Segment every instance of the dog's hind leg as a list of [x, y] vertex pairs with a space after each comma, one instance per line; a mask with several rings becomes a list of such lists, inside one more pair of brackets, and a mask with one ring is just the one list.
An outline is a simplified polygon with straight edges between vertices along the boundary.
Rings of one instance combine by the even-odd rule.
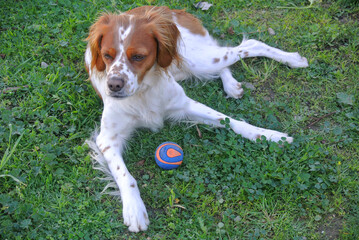
[[[256, 40], [251, 39], [249, 40], [244, 40], [238, 47], [223, 47], [215, 45], [198, 44], [189, 51], [184, 51], [183, 56], [187, 64], [187, 67], [190, 72], [197, 77], [202, 78], [210, 78], [221, 77], [225, 91], [229, 97], [240, 98], [244, 92], [241, 86], [233, 77], [228, 67], [235, 63], [241, 59], [251, 57], [266, 57], [285, 64], [293, 68], [307, 67], [308, 63], [306, 58], [302, 57], [296, 52], [286, 52], [276, 48], [271, 47], [264, 43]], [[193, 45], [193, 43], [186, 43], [189, 45]]]

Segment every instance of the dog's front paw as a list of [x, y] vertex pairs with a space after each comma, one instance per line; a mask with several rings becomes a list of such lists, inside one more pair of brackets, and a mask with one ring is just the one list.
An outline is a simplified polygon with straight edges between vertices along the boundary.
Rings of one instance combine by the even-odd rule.
[[266, 130], [262, 131], [261, 132], [258, 136], [257, 134], [257, 138], [260, 138], [261, 136], [265, 136], [267, 140], [269, 140], [275, 142], [283, 141], [282, 138], [285, 138], [284, 142], [285, 141], [289, 143], [291, 143], [293, 142], [293, 138], [288, 136], [288, 134], [272, 130], [264, 129]]
[[288, 59], [287, 64], [292, 68], [305, 68], [309, 66], [306, 58], [301, 56], [300, 55], [300, 54], [296, 52], [294, 53], [290, 53], [290, 57]]
[[134, 232], [144, 231], [147, 230], [149, 224], [149, 220], [145, 205], [144, 204], [140, 196], [139, 191], [138, 193], [130, 194], [131, 195], [126, 194], [126, 196], [122, 195], [123, 208], [123, 212], [124, 224], [128, 226], [129, 231]]
[[288, 136], [286, 133], [279, 132], [274, 130], [272, 130], [256, 127], [245, 122], [232, 119], [230, 121], [230, 125], [234, 132], [243, 136], [244, 137], [253, 141], [255, 141], [262, 138], [264, 135], [266, 139], [270, 141], [276, 142], [283, 141], [284, 137], [286, 142], [291, 143], [293, 142], [293, 138]]

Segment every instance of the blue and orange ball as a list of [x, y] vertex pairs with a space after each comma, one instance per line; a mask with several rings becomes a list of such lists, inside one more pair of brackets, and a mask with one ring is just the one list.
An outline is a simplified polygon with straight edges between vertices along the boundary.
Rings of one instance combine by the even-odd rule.
[[157, 165], [163, 169], [167, 170], [174, 169], [178, 167], [182, 164], [183, 158], [183, 151], [181, 147], [177, 144], [173, 142], [165, 142], [161, 144], [160, 144], [156, 150], [155, 154], [155, 158]]

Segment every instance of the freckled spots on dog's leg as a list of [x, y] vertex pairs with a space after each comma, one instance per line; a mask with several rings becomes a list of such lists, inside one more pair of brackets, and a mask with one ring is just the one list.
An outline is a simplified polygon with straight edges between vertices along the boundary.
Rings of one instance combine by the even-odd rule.
[[221, 60], [218, 58], [214, 58], [213, 61], [213, 63], [217, 63]]
[[112, 147], [108, 146], [104, 148], [101, 152], [103, 153], [107, 151], [107, 150], [111, 148]]

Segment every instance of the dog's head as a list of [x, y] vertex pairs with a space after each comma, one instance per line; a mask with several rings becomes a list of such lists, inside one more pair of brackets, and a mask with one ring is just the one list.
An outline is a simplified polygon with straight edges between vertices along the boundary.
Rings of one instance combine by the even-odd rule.
[[124, 13], [119, 15], [111, 14], [104, 14], [91, 26], [88, 40], [92, 56], [90, 68], [105, 73], [107, 82], [106, 87], [106, 94], [112, 97], [119, 98], [124, 98], [133, 95], [139, 88], [147, 72], [154, 67], [159, 67], [165, 69], [171, 64], [173, 60], [179, 60], [177, 52], [177, 40], [179, 36], [179, 32], [172, 20], [172, 16], [168, 9], [158, 8], [150, 8], [145, 11], [130, 13], [132, 12]]

